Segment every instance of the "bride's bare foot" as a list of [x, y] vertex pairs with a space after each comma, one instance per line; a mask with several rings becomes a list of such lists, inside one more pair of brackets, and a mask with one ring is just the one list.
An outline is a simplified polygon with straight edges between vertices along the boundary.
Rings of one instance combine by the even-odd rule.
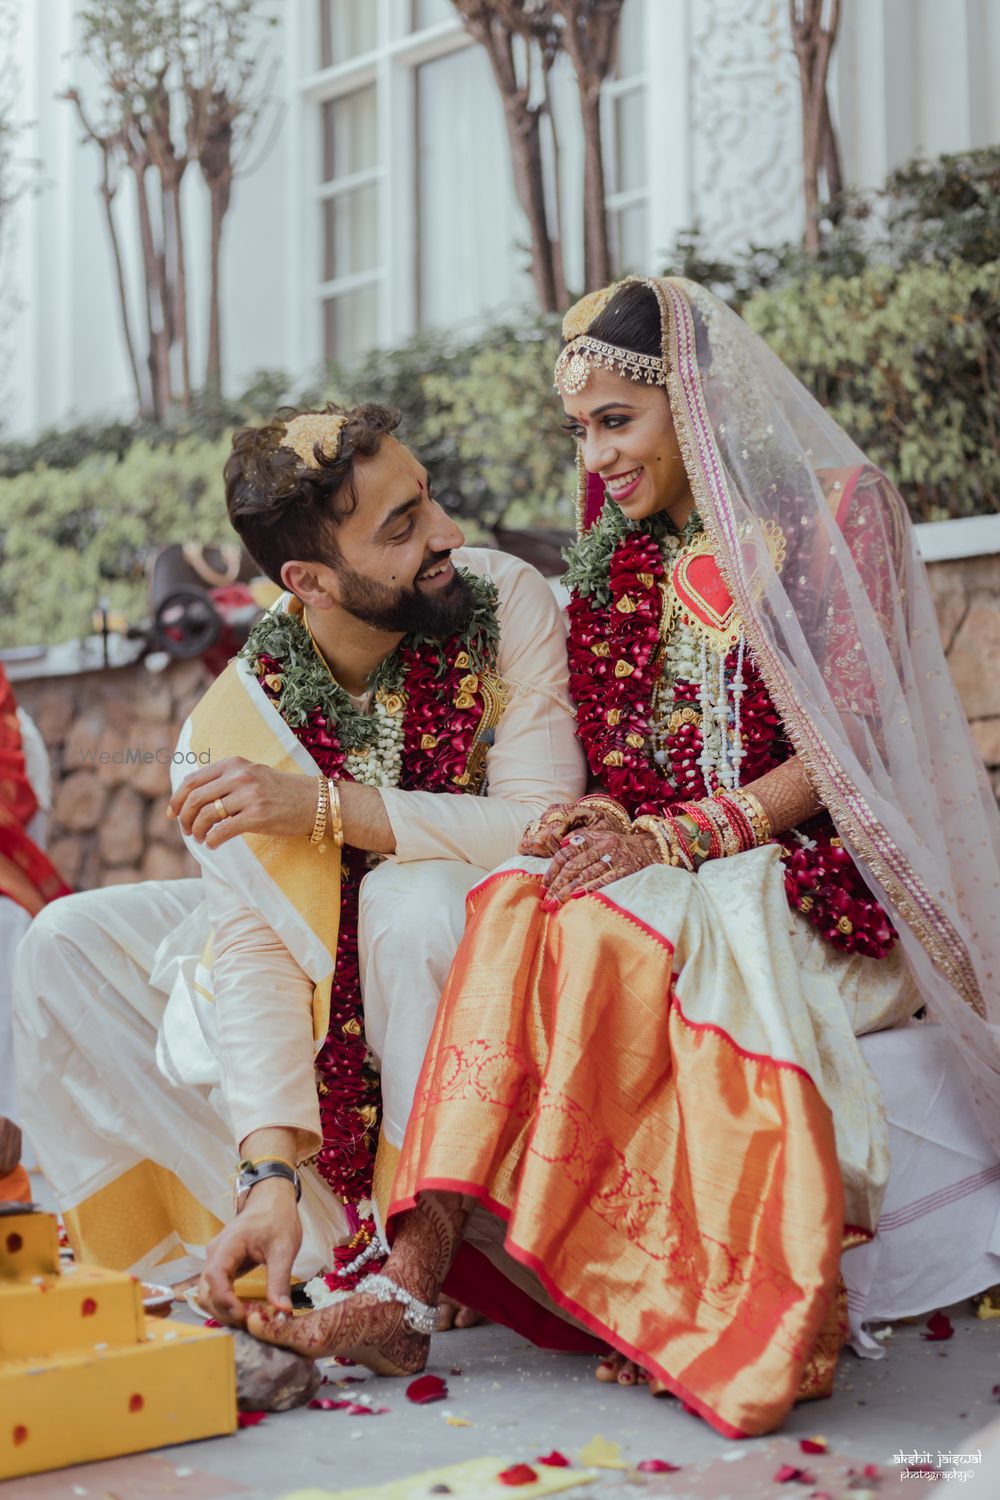
[[609, 1351], [599, 1363], [595, 1372], [596, 1378], [603, 1383], [616, 1383], [626, 1386], [647, 1383], [647, 1374], [632, 1361], [626, 1359], [616, 1351]]
[[416, 1374], [426, 1367], [430, 1337], [412, 1331], [404, 1322], [405, 1309], [398, 1304], [380, 1302], [372, 1294], [358, 1291], [349, 1298], [300, 1317], [291, 1317], [266, 1307], [254, 1308], [248, 1314], [248, 1329], [258, 1339], [287, 1348], [314, 1359], [338, 1356], [368, 1368], [378, 1375], [404, 1376]]
[[462, 1329], [470, 1328], [485, 1321], [484, 1316], [473, 1308], [460, 1303], [445, 1295], [440, 1295], [438, 1304], [440, 1311], [437, 1331], [448, 1331], [453, 1328]]

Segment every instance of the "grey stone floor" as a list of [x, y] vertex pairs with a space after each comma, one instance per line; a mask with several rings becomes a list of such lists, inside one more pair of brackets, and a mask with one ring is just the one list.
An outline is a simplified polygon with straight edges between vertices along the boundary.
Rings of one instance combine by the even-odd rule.
[[[0, 1486], [0, 1500], [141, 1500], [162, 1494], [204, 1500], [211, 1494], [242, 1493], [246, 1500], [271, 1500], [311, 1486], [327, 1492], [370, 1485], [489, 1454], [508, 1464], [532, 1460], [556, 1448], [577, 1463], [581, 1448], [597, 1435], [618, 1443], [626, 1463], [656, 1457], [682, 1467], [665, 1478], [608, 1472], [576, 1493], [600, 1500], [643, 1495], [741, 1500], [773, 1495], [782, 1500], [876, 1500], [925, 1494], [926, 1479], [901, 1480], [892, 1460], [896, 1452], [966, 1453], [983, 1449], [983, 1462], [965, 1464], [966, 1480], [952, 1482], [949, 1493], [1000, 1500], [1000, 1425], [990, 1453], [983, 1429], [1000, 1420], [1000, 1320], [977, 1320], [967, 1303], [948, 1309], [955, 1335], [944, 1343], [923, 1340], [924, 1320], [894, 1324], [881, 1361], [864, 1360], [845, 1350], [832, 1399], [795, 1407], [779, 1437], [735, 1442], [722, 1438], [672, 1399], [653, 1400], [644, 1388], [607, 1387], [593, 1379], [593, 1359], [538, 1351], [508, 1330], [491, 1324], [436, 1335], [428, 1369], [448, 1380], [448, 1399], [422, 1407], [406, 1400], [406, 1383], [328, 1366], [330, 1382], [354, 1374], [365, 1383], [323, 1387], [323, 1395], [359, 1397], [389, 1412], [359, 1419], [341, 1411], [301, 1410], [275, 1415], [230, 1436], [160, 1451], [153, 1478], [149, 1458], [129, 1458]], [[773, 1474], [781, 1462], [809, 1468], [817, 1483], [774, 1483]], [[807, 1459], [798, 1448], [801, 1437], [825, 1437], [831, 1454]], [[846, 1472], [868, 1464], [886, 1468], [876, 1481]]]
[[[576, 1462], [582, 1447], [597, 1434], [619, 1443], [626, 1462], [658, 1457], [681, 1466], [680, 1473], [657, 1479], [607, 1472], [577, 1493], [602, 1500], [625, 1496], [726, 1497], [777, 1496], [795, 1500], [818, 1494], [834, 1500], [885, 1500], [900, 1489], [892, 1455], [911, 1450], [968, 1452], [984, 1448], [983, 1429], [1000, 1414], [992, 1387], [1000, 1385], [1000, 1321], [979, 1322], [964, 1305], [950, 1310], [956, 1333], [947, 1343], [923, 1342], [920, 1325], [896, 1324], [882, 1362], [862, 1361], [849, 1352], [843, 1355], [833, 1398], [796, 1407], [780, 1437], [732, 1443], [671, 1400], [653, 1400], [644, 1389], [607, 1388], [593, 1380], [591, 1359], [540, 1352], [497, 1325], [437, 1335], [429, 1368], [447, 1379], [450, 1396], [437, 1404], [416, 1407], [405, 1398], [405, 1382], [369, 1377], [343, 1392], [390, 1408], [387, 1414], [361, 1418], [338, 1411], [302, 1410], [271, 1416], [236, 1435], [160, 1451], [161, 1483], [148, 1490], [149, 1459], [125, 1459], [37, 1480], [0, 1485], [2, 1500], [129, 1500], [154, 1494], [209, 1493], [203, 1484], [211, 1475], [221, 1482], [213, 1493], [242, 1492], [246, 1500], [270, 1500], [310, 1486], [328, 1492], [365, 1486], [478, 1456], [494, 1455], [505, 1464], [533, 1460], [555, 1447]], [[1000, 1495], [1000, 1452], [996, 1451], [949, 1492], [992, 1500]], [[817, 1484], [775, 1484], [772, 1476], [782, 1461], [810, 1469]], [[846, 1477], [846, 1460], [857, 1469], [870, 1462], [887, 1468], [880, 1484]], [[829, 1443], [830, 1457], [805, 1458], [798, 1439], [819, 1434]], [[927, 1493], [914, 1478], [902, 1495]], [[331, 1381], [349, 1373], [367, 1374], [330, 1367]]]

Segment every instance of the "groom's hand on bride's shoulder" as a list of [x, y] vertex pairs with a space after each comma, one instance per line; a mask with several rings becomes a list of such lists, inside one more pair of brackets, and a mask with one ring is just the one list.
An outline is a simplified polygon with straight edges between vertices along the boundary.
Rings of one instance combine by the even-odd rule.
[[269, 1178], [255, 1186], [240, 1213], [208, 1244], [206, 1264], [198, 1284], [197, 1299], [207, 1313], [227, 1326], [245, 1326], [247, 1309], [232, 1288], [236, 1279], [258, 1265], [266, 1266], [266, 1299], [272, 1308], [291, 1314], [290, 1283], [292, 1268], [302, 1242], [302, 1230], [293, 1183], [280, 1178]]

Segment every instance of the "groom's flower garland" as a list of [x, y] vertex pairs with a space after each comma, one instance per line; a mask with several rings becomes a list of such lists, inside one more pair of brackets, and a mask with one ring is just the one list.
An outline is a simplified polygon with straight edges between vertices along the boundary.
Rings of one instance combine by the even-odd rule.
[[[664, 631], [664, 577], [676, 554], [703, 526], [695, 514], [681, 536], [664, 517], [652, 517], [634, 531], [618, 507], [608, 503], [594, 525], [570, 552], [564, 581], [571, 590], [569, 639], [570, 691], [577, 705], [578, 730], [594, 777], [631, 813], [657, 815], [672, 804], [704, 798], [708, 793], [699, 759], [703, 747], [696, 651], [683, 626]], [[782, 837], [788, 900], [839, 950], [881, 957], [891, 950], [896, 935], [883, 908], [873, 899], [825, 812], [794, 834]], [[739, 724], [745, 753], [739, 779], [745, 786], [786, 760], [793, 751], [749, 649], [742, 664], [745, 687]], [[726, 658], [727, 679], [736, 674], [737, 650]], [[671, 684], [662, 698], [664, 657]]]
[[[469, 768], [487, 703], [481, 676], [495, 671], [499, 636], [494, 583], [461, 571], [473, 595], [473, 611], [467, 628], [445, 643], [410, 635], [371, 678], [377, 712], [364, 715], [331, 676], [299, 615], [270, 610], [252, 631], [242, 653], [276, 708], [325, 777], [456, 794], [477, 789]], [[380, 1083], [365, 1042], [358, 956], [358, 900], [360, 884], [370, 865], [366, 852], [345, 846], [341, 865], [340, 922], [327, 1037], [315, 1061], [323, 1143], [316, 1158], [317, 1169], [334, 1192], [351, 1205], [369, 1197], [380, 1116]]]

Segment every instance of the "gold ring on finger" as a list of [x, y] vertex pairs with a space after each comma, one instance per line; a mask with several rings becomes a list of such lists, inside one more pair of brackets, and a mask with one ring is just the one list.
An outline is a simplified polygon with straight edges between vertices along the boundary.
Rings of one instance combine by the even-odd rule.
[[214, 805], [219, 814], [219, 821], [226, 819], [229, 815], [221, 798], [216, 798]]

